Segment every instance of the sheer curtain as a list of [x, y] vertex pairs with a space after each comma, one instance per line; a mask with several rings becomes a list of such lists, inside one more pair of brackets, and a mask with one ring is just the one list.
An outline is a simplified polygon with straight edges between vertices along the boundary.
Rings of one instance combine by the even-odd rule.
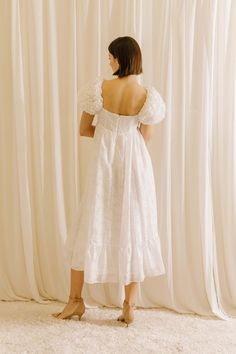
[[[64, 244], [76, 210], [86, 177], [86, 168], [90, 150], [90, 138], [79, 137], [78, 128], [81, 111], [77, 104], [77, 90], [88, 80], [99, 74], [108, 79], [112, 78], [108, 60], [108, 43], [118, 36], [131, 35], [137, 39], [142, 49], [145, 73], [139, 78], [142, 84], [153, 84], [166, 101], [167, 113], [165, 121], [157, 126], [154, 135], [148, 146], [152, 159], [156, 181], [159, 228], [166, 271], [164, 275], [154, 278], [147, 278], [140, 284], [136, 304], [145, 307], [165, 307], [183, 313], [211, 314], [223, 319], [236, 316], [236, 224], [236, 145], [235, 141], [236, 131], [236, 49], [233, 39], [236, 29], [236, 4], [234, 0], [147, 0], [119, 0], [38, 1], [0, 0], [0, 41], [1, 45], [0, 66], [0, 185], [0, 243], [0, 299], [5, 300], [35, 300], [46, 304], [52, 299], [66, 301], [69, 290], [69, 271], [64, 264]], [[121, 305], [124, 289], [118, 284], [84, 284], [84, 296], [88, 306], [107, 305]]]

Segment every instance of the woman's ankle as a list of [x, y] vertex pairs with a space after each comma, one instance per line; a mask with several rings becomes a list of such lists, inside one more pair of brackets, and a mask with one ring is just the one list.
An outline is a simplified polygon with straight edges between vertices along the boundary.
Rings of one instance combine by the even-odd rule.
[[71, 300], [82, 299], [82, 298], [81, 294], [70, 294], [69, 296], [69, 300]]
[[127, 304], [131, 305], [135, 303], [134, 299], [125, 299], [126, 304]]

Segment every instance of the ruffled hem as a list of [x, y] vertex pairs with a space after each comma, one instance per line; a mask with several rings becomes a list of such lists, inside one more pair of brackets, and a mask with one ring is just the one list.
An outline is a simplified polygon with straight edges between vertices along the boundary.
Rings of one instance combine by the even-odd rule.
[[159, 237], [141, 242], [143, 243], [122, 247], [110, 243], [104, 244], [92, 243], [84, 244], [79, 247], [76, 245], [75, 249], [70, 251], [67, 258], [69, 263], [70, 268], [77, 270], [84, 270], [84, 281], [88, 283], [103, 283], [110, 282], [115, 283], [128, 284], [133, 281], [142, 282], [147, 277], [158, 276], [165, 273], [165, 268], [161, 254], [161, 247]]
[[[92, 277], [88, 277], [88, 276], [85, 269], [84, 274], [84, 282], [89, 284], [102, 283], [118, 283], [123, 285], [127, 285], [132, 282], [143, 282], [146, 278], [158, 276], [165, 274], [165, 270], [161, 271], [158, 269], [153, 269], [148, 273], [136, 274], [132, 274], [128, 277], [119, 278], [119, 280], [117, 280], [117, 276], [116, 275], [111, 273], [111, 274], [108, 273], [104, 275], [105, 274], [98, 274], [98, 273]], [[71, 268], [76, 270], [80, 270], [82, 269]]]

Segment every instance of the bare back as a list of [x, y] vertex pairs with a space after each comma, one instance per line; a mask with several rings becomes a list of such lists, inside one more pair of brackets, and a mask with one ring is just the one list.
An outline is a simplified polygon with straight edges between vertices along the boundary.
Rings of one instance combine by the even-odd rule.
[[143, 106], [147, 96], [147, 90], [136, 82], [130, 82], [124, 81], [117, 79], [110, 80], [104, 80], [102, 85], [102, 89], [103, 105], [104, 109], [117, 114], [130, 116], [137, 115]]

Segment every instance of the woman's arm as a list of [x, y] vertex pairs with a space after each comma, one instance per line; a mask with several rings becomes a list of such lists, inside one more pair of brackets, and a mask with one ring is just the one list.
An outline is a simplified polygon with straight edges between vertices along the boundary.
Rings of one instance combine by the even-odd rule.
[[84, 111], [83, 112], [80, 121], [79, 133], [81, 136], [92, 137], [94, 136], [94, 131], [95, 133], [96, 126], [93, 126], [92, 123], [94, 116]]
[[150, 140], [154, 132], [154, 125], [146, 124], [141, 123], [139, 129], [146, 143]]

